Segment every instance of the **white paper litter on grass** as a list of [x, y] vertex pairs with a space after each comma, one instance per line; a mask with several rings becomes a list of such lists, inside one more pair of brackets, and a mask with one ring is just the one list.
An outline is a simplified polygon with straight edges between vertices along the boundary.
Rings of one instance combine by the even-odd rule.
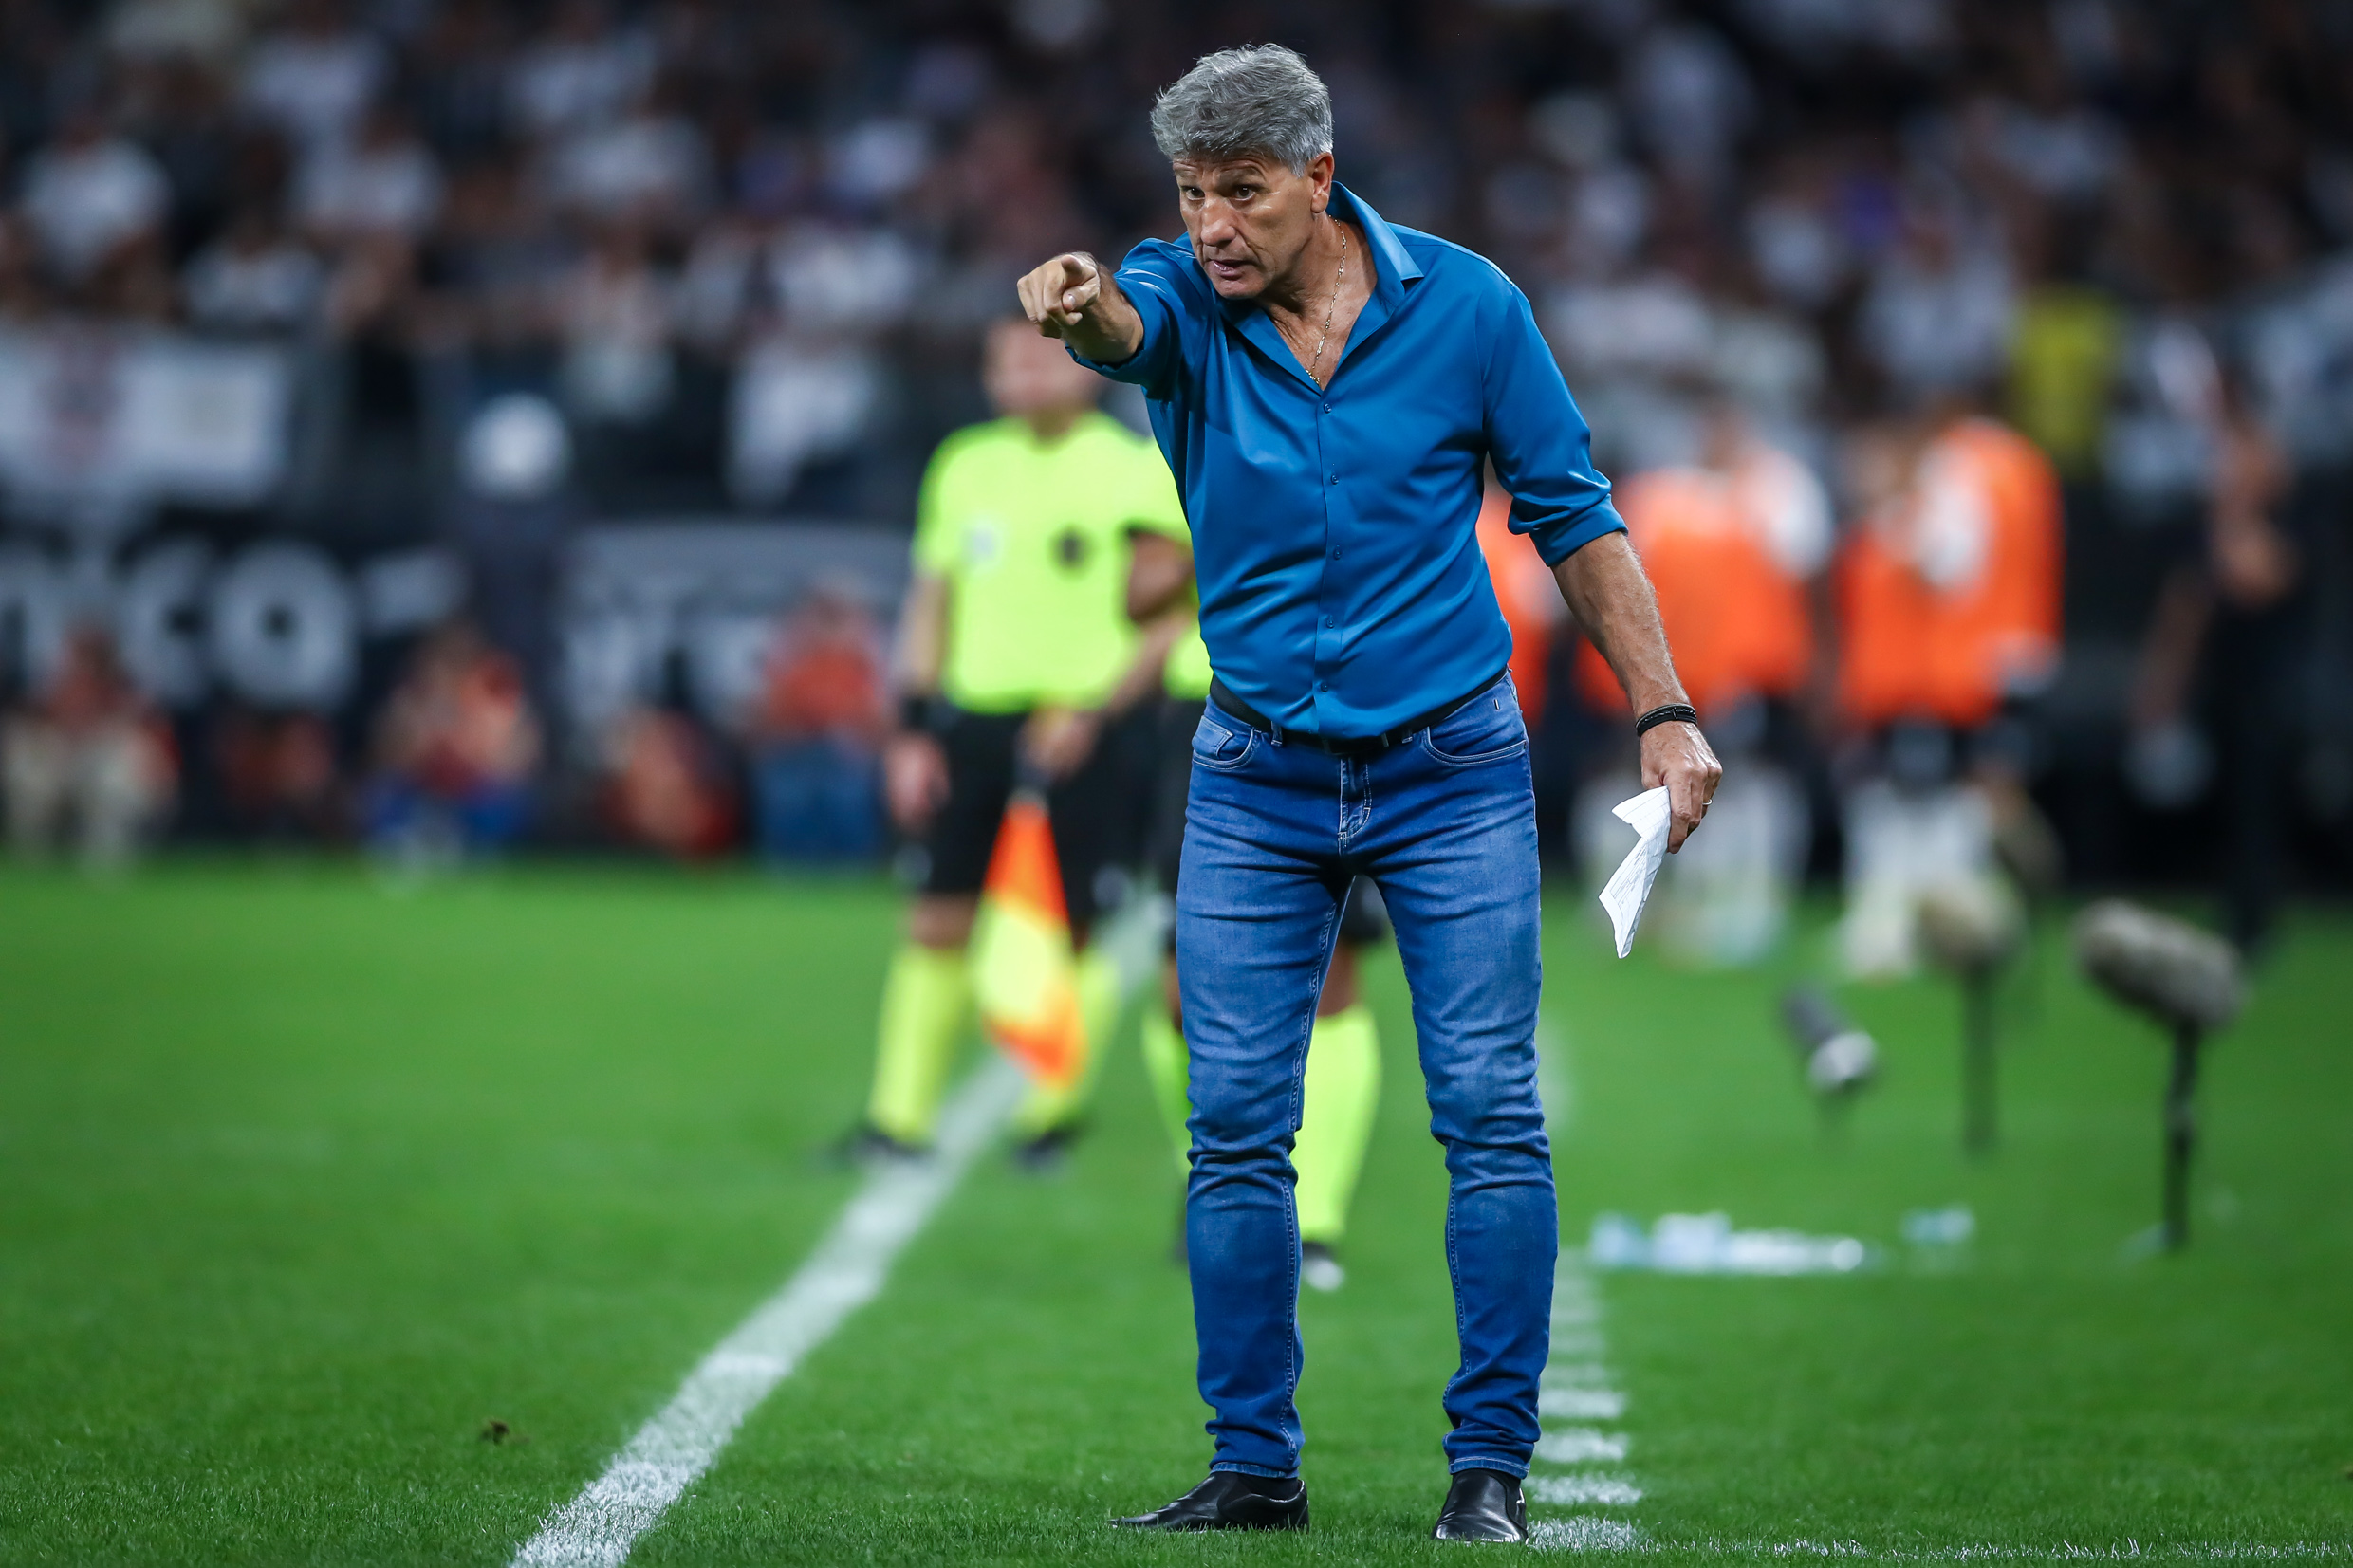
[[1671, 814], [1668, 788], [1661, 786], [1645, 791], [1613, 808], [1613, 814], [1637, 831], [1639, 839], [1600, 893], [1600, 901], [1612, 921], [1618, 957], [1626, 957], [1666, 854]]
[[1757, 1275], [1850, 1274], [1873, 1263], [1872, 1250], [1861, 1240], [1848, 1236], [1810, 1235], [1788, 1229], [1734, 1230], [1728, 1215], [1720, 1211], [1707, 1214], [1669, 1214], [1659, 1217], [1647, 1234], [1630, 1217], [1604, 1212], [1594, 1219], [1587, 1248], [1588, 1259], [1598, 1269], [1644, 1269], [1676, 1274]]

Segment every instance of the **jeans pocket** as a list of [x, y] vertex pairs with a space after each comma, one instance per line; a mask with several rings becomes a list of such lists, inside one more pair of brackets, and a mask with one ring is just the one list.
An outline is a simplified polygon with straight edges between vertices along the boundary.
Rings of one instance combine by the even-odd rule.
[[1240, 766], [1253, 749], [1256, 732], [1247, 729], [1235, 729], [1205, 713], [1196, 728], [1192, 746], [1194, 765], [1217, 769], [1231, 769]]
[[1482, 693], [1423, 732], [1423, 749], [1436, 760], [1451, 766], [1471, 766], [1510, 759], [1527, 752], [1528, 735], [1512, 686], [1507, 680]]

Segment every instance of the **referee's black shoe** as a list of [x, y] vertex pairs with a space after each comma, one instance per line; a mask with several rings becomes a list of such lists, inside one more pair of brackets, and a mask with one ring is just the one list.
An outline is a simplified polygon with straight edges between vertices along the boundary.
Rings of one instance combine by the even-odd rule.
[[1214, 1470], [1202, 1484], [1174, 1502], [1150, 1513], [1112, 1520], [1114, 1527], [1178, 1532], [1220, 1530], [1306, 1530], [1309, 1524], [1309, 1506], [1304, 1481], [1297, 1477], [1274, 1478]]
[[1010, 1153], [1015, 1168], [1028, 1175], [1045, 1177], [1059, 1175], [1066, 1168], [1072, 1147], [1079, 1138], [1082, 1129], [1073, 1123], [1048, 1129], [1016, 1144]]
[[1508, 1473], [1481, 1468], [1469, 1468], [1455, 1473], [1432, 1536], [1438, 1540], [1517, 1543], [1528, 1540], [1526, 1506], [1520, 1481]]
[[925, 1146], [901, 1140], [867, 1123], [861, 1123], [828, 1148], [825, 1153], [826, 1162], [839, 1168], [868, 1170], [898, 1164], [917, 1164], [930, 1158], [931, 1151]]

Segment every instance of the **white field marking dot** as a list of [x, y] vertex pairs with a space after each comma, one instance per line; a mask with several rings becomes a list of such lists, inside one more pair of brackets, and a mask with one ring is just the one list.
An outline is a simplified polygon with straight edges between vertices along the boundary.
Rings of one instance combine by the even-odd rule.
[[1540, 1391], [1539, 1412], [1541, 1416], [1585, 1420], [1614, 1421], [1622, 1418], [1627, 1402], [1624, 1393], [1607, 1389], [1547, 1388]]
[[1624, 1435], [1588, 1428], [1569, 1428], [1544, 1433], [1535, 1446], [1535, 1456], [1550, 1464], [1568, 1465], [1623, 1461], [1627, 1455], [1628, 1440]]
[[1621, 1521], [1588, 1516], [1577, 1516], [1566, 1519], [1545, 1520], [1535, 1522], [1530, 1531], [1530, 1545], [1539, 1550], [1584, 1552], [1632, 1552], [1643, 1549], [1643, 1540], [1632, 1525]]
[[1639, 1487], [1621, 1478], [1597, 1475], [1531, 1477], [1527, 1485], [1529, 1496], [1536, 1503], [1558, 1505], [1630, 1506], [1640, 1502], [1643, 1494]]

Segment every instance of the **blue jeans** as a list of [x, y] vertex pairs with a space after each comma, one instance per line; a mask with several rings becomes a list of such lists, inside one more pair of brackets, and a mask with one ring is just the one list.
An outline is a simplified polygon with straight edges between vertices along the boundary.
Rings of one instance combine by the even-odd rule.
[[1527, 737], [1511, 685], [1501, 681], [1437, 724], [1383, 751], [1346, 759], [1259, 732], [1211, 704], [1196, 731], [1177, 902], [1176, 945], [1193, 1105], [1186, 1228], [1203, 1398], [1213, 1409], [1214, 1468], [1279, 1477], [1297, 1472], [1302, 1437], [1294, 1398], [1303, 1355], [1297, 1325], [1299, 1248], [1289, 1153], [1300, 1121], [1303, 1074], [1318, 996], [1350, 877], [1369, 875], [1388, 904], [1411, 992], [1434, 1135], [1444, 1145], [1451, 1185], [1445, 1242], [1462, 1359], [1444, 1394], [1450, 1470], [1487, 1467], [1525, 1476], [1537, 1434], [1538, 1379], [1547, 1359], [1558, 1217], [1532, 1042], [1540, 989], [1539, 878]]

